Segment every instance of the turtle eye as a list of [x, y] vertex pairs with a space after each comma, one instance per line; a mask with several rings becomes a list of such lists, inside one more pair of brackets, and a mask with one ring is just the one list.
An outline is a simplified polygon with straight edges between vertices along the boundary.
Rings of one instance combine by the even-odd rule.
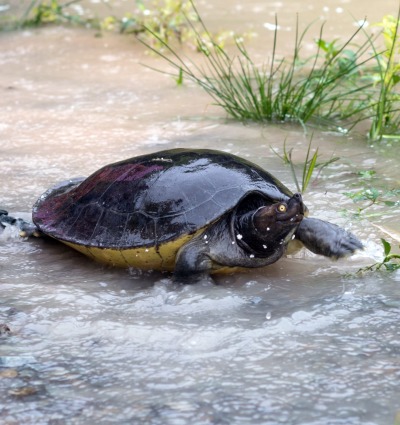
[[280, 204], [278, 207], [278, 211], [282, 213], [286, 212], [287, 208], [285, 204]]

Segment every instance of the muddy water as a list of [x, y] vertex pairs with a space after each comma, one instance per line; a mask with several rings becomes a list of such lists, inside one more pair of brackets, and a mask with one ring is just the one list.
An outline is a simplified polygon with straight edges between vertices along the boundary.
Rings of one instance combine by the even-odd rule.
[[[9, 228], [0, 234], [0, 322], [7, 323], [13, 333], [0, 340], [0, 404], [2, 424], [92, 424], [393, 424], [400, 410], [400, 340], [399, 335], [400, 273], [357, 276], [353, 272], [381, 257], [379, 240], [383, 235], [395, 245], [400, 231], [398, 210], [381, 207], [372, 208], [370, 220], [351, 218], [357, 207], [342, 193], [364, 187], [355, 172], [372, 169], [378, 171], [373, 186], [399, 187], [399, 148], [395, 146], [369, 146], [360, 134], [345, 136], [315, 131], [314, 143], [327, 160], [332, 154], [342, 158], [323, 173], [305, 197], [309, 207], [315, 214], [349, 228], [362, 239], [367, 249], [349, 260], [336, 263], [305, 253], [281, 261], [265, 270], [218, 278], [217, 285], [173, 286], [168, 275], [102, 268], [59, 244], [44, 240], [23, 241]], [[265, 167], [294, 189], [290, 173], [269, 150], [271, 145], [282, 152], [283, 141], [295, 149], [295, 156], [300, 162], [310, 135], [295, 127], [245, 125], [229, 121], [201, 90], [190, 85], [177, 88], [173, 80], [143, 67], [140, 62], [156, 67], [165, 66], [132, 40], [109, 34], [96, 39], [91, 31], [67, 28], [50, 28], [1, 35], [0, 186], [0, 205], [15, 213], [29, 215], [30, 206], [45, 189], [66, 177], [87, 175], [108, 162], [165, 148], [182, 147], [217, 148], [247, 157]], [[226, 1], [199, 4], [214, 29], [221, 25], [243, 31], [251, 29], [268, 38], [270, 34], [264, 25], [276, 9], [280, 13], [284, 40], [291, 41], [290, 28], [297, 10], [311, 18], [328, 17], [330, 34], [344, 33], [348, 10], [359, 19], [372, 15], [371, 22], [381, 19], [382, 13], [395, 13], [393, 2], [325, 2], [323, 7], [312, 2], [276, 2], [270, 7], [262, 2], [235, 3], [226, 14]], [[254, 39], [250, 48], [258, 55], [264, 47], [261, 37]]]

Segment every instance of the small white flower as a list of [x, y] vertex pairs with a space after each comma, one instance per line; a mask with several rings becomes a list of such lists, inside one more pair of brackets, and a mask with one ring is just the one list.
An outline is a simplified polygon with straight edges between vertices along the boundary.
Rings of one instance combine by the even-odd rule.
[[238, 240], [240, 240], [244, 237], [240, 234], [239, 234], [236, 236]]
[[250, 258], [254, 258], [254, 254], [250, 254]]

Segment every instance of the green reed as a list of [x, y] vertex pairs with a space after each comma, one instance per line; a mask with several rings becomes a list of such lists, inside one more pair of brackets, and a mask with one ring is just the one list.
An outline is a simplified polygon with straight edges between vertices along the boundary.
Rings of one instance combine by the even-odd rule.
[[382, 21], [376, 25], [382, 27], [382, 33], [386, 49], [378, 55], [375, 45], [371, 42], [371, 47], [374, 52], [377, 59], [377, 70], [376, 74], [378, 82], [377, 87], [379, 94], [378, 99], [373, 105], [373, 112], [372, 121], [368, 136], [372, 140], [380, 140], [383, 138], [400, 138], [399, 130], [400, 126], [400, 93], [396, 90], [400, 81], [400, 41], [399, 36], [400, 14], [400, 6], [396, 17], [389, 15], [385, 16]]
[[[271, 46], [270, 65], [259, 65], [254, 62], [241, 39], [235, 40], [236, 54], [221, 46], [207, 29], [192, 0], [190, 1], [200, 28], [191, 23], [191, 28], [196, 40], [198, 51], [202, 54], [205, 65], [201, 66], [158, 37], [152, 30], [148, 30], [162, 48], [158, 49], [146, 44], [154, 52], [162, 57], [180, 73], [180, 83], [183, 76], [193, 81], [203, 88], [230, 117], [241, 120], [284, 122], [297, 122], [304, 126], [308, 123], [331, 127], [347, 132], [363, 121], [371, 122], [370, 140], [379, 140], [383, 137], [400, 138], [400, 94], [394, 90], [400, 79], [400, 67], [398, 60], [400, 45], [398, 33], [400, 10], [397, 18], [386, 16], [380, 24], [387, 48], [378, 50], [378, 36], [368, 35], [363, 25], [359, 26], [349, 38], [339, 45], [337, 40], [330, 42], [323, 38], [324, 24], [320, 27], [316, 53], [310, 57], [303, 58], [300, 54], [303, 41], [310, 29], [310, 24], [301, 32], [297, 19], [293, 51], [290, 58], [277, 59], [278, 23], [275, 18], [275, 30]], [[364, 42], [356, 44], [355, 39], [364, 34]]]
[[[164, 43], [153, 31], [148, 31], [162, 44], [163, 50], [159, 50], [147, 45], [151, 49], [166, 60], [182, 74], [199, 85], [233, 118], [243, 120], [286, 122], [295, 121], [304, 124], [312, 119], [319, 118], [325, 122], [335, 122], [338, 118], [343, 121], [363, 113], [370, 103], [369, 92], [373, 85], [372, 81], [359, 78], [362, 69], [372, 58], [365, 59], [366, 52], [370, 47], [370, 38], [359, 46], [353, 47], [354, 38], [362, 31], [360, 26], [343, 45], [336, 49], [335, 54], [328, 55], [324, 49], [323, 24], [320, 29], [316, 55], [303, 61], [300, 55], [303, 40], [311, 26], [301, 32], [297, 21], [292, 57], [288, 59], [277, 59], [278, 23], [276, 19], [273, 41], [271, 48], [271, 62], [269, 66], [259, 66], [255, 64], [241, 40], [236, 40], [237, 55], [232, 55], [215, 41], [192, 3], [200, 28], [191, 25], [197, 40], [198, 49], [205, 60], [206, 65], [202, 67], [182, 55], [168, 43]], [[351, 57], [348, 55], [351, 47]]]

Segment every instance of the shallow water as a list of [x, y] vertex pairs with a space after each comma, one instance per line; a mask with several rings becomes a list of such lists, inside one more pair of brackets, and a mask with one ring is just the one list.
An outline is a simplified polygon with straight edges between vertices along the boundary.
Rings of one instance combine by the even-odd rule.
[[[306, 196], [307, 205], [314, 214], [350, 229], [360, 237], [367, 248], [347, 261], [333, 262], [304, 252], [261, 270], [217, 278], [216, 286], [209, 283], [180, 287], [173, 285], [168, 275], [105, 268], [56, 243], [44, 240], [21, 240], [11, 228], [0, 233], [0, 323], [6, 323], [12, 331], [0, 339], [0, 412], [4, 424], [189, 424], [393, 424], [400, 411], [400, 272], [356, 275], [356, 270], [381, 258], [380, 237], [385, 237], [395, 245], [400, 233], [399, 210], [376, 206], [368, 211], [379, 215], [358, 220], [351, 215], [358, 207], [342, 193], [364, 187], [355, 172], [373, 168], [378, 174], [372, 185], [391, 188], [399, 186], [399, 147], [368, 145], [361, 133], [347, 136], [315, 131], [313, 140], [325, 159], [337, 154], [342, 159], [325, 170]], [[0, 206], [28, 217], [31, 205], [45, 189], [66, 177], [87, 175], [106, 163], [165, 148], [180, 147], [217, 148], [238, 154], [262, 165], [294, 189], [290, 172], [270, 150], [270, 145], [282, 152], [283, 141], [295, 148], [294, 155], [300, 163], [310, 136], [296, 126], [264, 126], [231, 122], [200, 89], [191, 85], [177, 88], [173, 80], [143, 67], [141, 63], [163, 68], [163, 62], [149, 55], [134, 40], [110, 34], [96, 39], [91, 31], [67, 28], [49, 28], [1, 35], [0, 126]], [[346, 32], [347, 9], [358, 19], [372, 15], [371, 23], [388, 13], [393, 2], [366, 5], [359, 1], [325, 2], [323, 7], [310, 2], [278, 2], [269, 11], [263, 2], [247, 2], [245, 8], [235, 3], [225, 17], [226, 0], [199, 5], [213, 29], [221, 25], [241, 31], [254, 30], [270, 37], [264, 25], [277, 9], [283, 29], [283, 39], [291, 40], [295, 12], [300, 10], [309, 20], [322, 16], [329, 19], [328, 31], [332, 36]], [[261, 55], [263, 44], [260, 36], [251, 42], [251, 50]]]

